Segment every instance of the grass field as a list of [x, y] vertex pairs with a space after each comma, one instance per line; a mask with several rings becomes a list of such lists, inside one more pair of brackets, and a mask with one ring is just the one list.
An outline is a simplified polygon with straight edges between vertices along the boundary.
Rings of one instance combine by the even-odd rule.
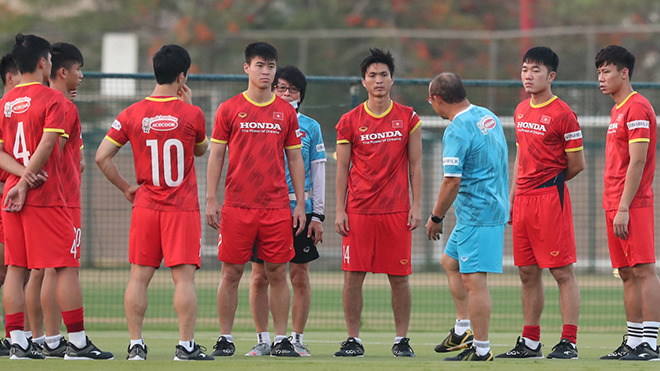
[[[124, 270], [81, 270], [81, 279], [84, 290], [85, 311], [88, 327], [93, 330], [126, 330], [123, 303], [123, 295], [128, 279], [128, 272]], [[578, 276], [582, 292], [582, 310], [580, 320], [580, 330], [587, 332], [610, 332], [625, 331], [624, 311], [622, 301], [622, 287], [619, 279], [611, 276]], [[418, 273], [411, 276], [413, 303], [410, 330], [415, 331], [446, 331], [454, 322], [455, 312], [445, 275], [441, 273]], [[312, 277], [312, 304], [307, 331], [342, 331], [345, 327], [341, 293], [344, 276], [339, 272], [313, 272]], [[515, 274], [489, 276], [493, 308], [491, 332], [510, 332], [522, 328], [521, 292], [519, 279]], [[364, 309], [362, 317], [362, 331], [393, 331], [393, 320], [389, 285], [384, 275], [368, 275], [364, 287]], [[175, 331], [177, 327], [176, 316], [172, 306], [173, 285], [168, 269], [160, 269], [149, 287], [149, 302], [145, 329]], [[220, 271], [199, 271], [196, 278], [199, 301], [197, 329], [202, 332], [218, 330], [216, 294]], [[542, 324], [544, 331], [561, 331], [557, 288], [552, 277], [544, 277], [546, 288], [546, 302]], [[254, 327], [249, 309], [248, 296], [249, 271], [246, 271], [240, 287], [239, 302], [234, 331], [252, 331]]]
[[[128, 334], [124, 331], [90, 331], [89, 335], [100, 348], [115, 352], [115, 361], [67, 362], [60, 360], [30, 361], [27, 369], [25, 362], [11, 361], [6, 358], [0, 359], [0, 369], [5, 370], [21, 369], [34, 371], [60, 369], [65, 365], [67, 371], [86, 370], [126, 370], [169, 371], [202, 370], [254, 370], [258, 368], [265, 370], [311, 371], [340, 370], [382, 371], [387, 370], [431, 370], [456, 368], [455, 363], [442, 362], [446, 354], [436, 354], [432, 348], [445, 337], [446, 332], [415, 332], [410, 334], [411, 343], [418, 357], [412, 359], [394, 359], [390, 352], [393, 337], [391, 333], [377, 332], [361, 333], [366, 353], [364, 358], [348, 359], [337, 359], [332, 356], [346, 336], [344, 332], [307, 332], [304, 338], [312, 353], [312, 357], [285, 359], [266, 357], [246, 357], [242, 356], [255, 344], [256, 336], [251, 332], [238, 332], [234, 334], [238, 352], [235, 357], [218, 359], [212, 362], [173, 362], [174, 347], [178, 339], [175, 331], [146, 331], [144, 337], [150, 349], [147, 362], [125, 362]], [[597, 358], [608, 353], [620, 344], [621, 339], [619, 333], [580, 333], [578, 338], [579, 360], [541, 360], [515, 361], [498, 359], [493, 362], [460, 364], [460, 369], [510, 370], [526, 370], [532, 368], [536, 370], [619, 370], [625, 365], [617, 361], [601, 361]], [[512, 332], [491, 334], [490, 340], [495, 353], [505, 352], [513, 346], [518, 335]], [[205, 331], [196, 333], [197, 341], [211, 350], [218, 333]], [[558, 338], [559, 333], [544, 333], [542, 338], [544, 354], [548, 354]], [[659, 363], [635, 362], [625, 364], [626, 369], [658, 369]]]

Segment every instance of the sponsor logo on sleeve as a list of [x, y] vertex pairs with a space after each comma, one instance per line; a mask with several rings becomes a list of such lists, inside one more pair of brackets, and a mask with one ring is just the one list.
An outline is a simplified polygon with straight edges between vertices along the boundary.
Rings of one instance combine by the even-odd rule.
[[649, 129], [650, 125], [649, 126], [650, 122], [647, 120], [637, 120], [629, 122], [627, 124], [629, 130], [640, 129]]
[[496, 126], [496, 122], [494, 118], [491, 116], [484, 116], [478, 123], [477, 121], [477, 125], [481, 132], [485, 135], [487, 135], [487, 131], [492, 129]]
[[458, 166], [460, 165], [460, 161], [459, 158], [455, 157], [444, 157], [443, 160], [443, 166]]
[[540, 123], [543, 124], [550, 124], [551, 121], [551, 117], [546, 115], [543, 115], [540, 120]]
[[[111, 126], [114, 129], [118, 131], [121, 130], [122, 126], [120, 122], [118, 120], [114, 120], [114, 121]], [[82, 134], [81, 132], [81, 136], [82, 138]]]
[[325, 150], [324, 144], [322, 143], [316, 145], [316, 149], [317, 153], [320, 152], [324, 152]]
[[20, 114], [26, 112], [29, 108], [31, 103], [31, 98], [27, 97], [20, 97], [11, 102], [6, 102], [4, 109], [4, 113], [5, 117], [9, 118], [13, 114]]
[[569, 141], [574, 140], [581, 139], [583, 138], [581, 130], [577, 131], [567, 133], [564, 135], [565, 141]]
[[143, 118], [142, 123], [142, 128], [144, 133], [148, 133], [152, 130], [159, 131], [168, 131], [176, 129], [178, 126], [178, 118], [168, 115], [159, 115], [154, 117], [148, 118]]
[[392, 123], [392, 128], [396, 129], [399, 128], [403, 128], [403, 121], [401, 120], [393, 120]]
[[273, 119], [276, 120], [283, 120], [284, 116], [283, 113], [279, 112], [274, 112], [273, 115]]

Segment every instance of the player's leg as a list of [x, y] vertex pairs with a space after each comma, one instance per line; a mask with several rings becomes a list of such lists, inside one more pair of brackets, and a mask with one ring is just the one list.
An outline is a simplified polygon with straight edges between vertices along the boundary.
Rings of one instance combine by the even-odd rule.
[[473, 341], [473, 333], [471, 329], [471, 324], [468, 307], [468, 296], [459, 268], [459, 261], [451, 256], [457, 256], [455, 241], [450, 237], [446, 245], [440, 261], [448, 279], [448, 284], [456, 310], [456, 320], [454, 325], [445, 339], [433, 349], [439, 353], [450, 352], [468, 347]]
[[366, 276], [366, 272], [359, 272], [345, 271], [343, 294], [343, 299], [345, 318], [349, 337], [359, 338], [360, 332], [360, 320], [363, 307], [363, 300], [362, 289], [364, 280]]
[[[309, 274], [309, 263], [304, 263], [300, 264], [296, 263], [290, 263], [289, 267], [290, 273], [290, 277], [293, 290], [292, 311], [292, 329], [294, 333], [302, 335], [308, 318], [311, 304], [311, 286]], [[299, 343], [303, 343], [301, 339]]]
[[156, 268], [151, 266], [147, 266], [135, 264], [131, 264], [130, 276], [124, 297], [124, 304], [130, 338], [132, 340], [137, 340], [142, 339], [142, 329], [144, 318], [148, 304], [147, 295], [147, 288], [154, 274]]
[[409, 325], [411, 309], [412, 299], [408, 276], [388, 275], [389, 280], [392, 292], [391, 297], [391, 302], [393, 310], [396, 330], [396, 337], [407, 337], [407, 333]]
[[477, 272], [473, 273], [463, 273], [462, 276], [468, 295], [468, 306], [469, 314], [474, 335], [473, 349], [477, 356], [486, 357], [492, 360], [492, 354], [488, 337], [489, 325], [492, 306], [492, 302], [489, 290], [487, 284], [487, 273], [483, 272]]
[[42, 285], [41, 296], [42, 307], [44, 315], [46, 336], [43, 348], [43, 353], [46, 358], [63, 358], [66, 352], [67, 342], [61, 335], [62, 315], [57, 300], [57, 274], [54, 268], [45, 268], [44, 277]]
[[218, 312], [221, 336], [228, 335], [232, 333], [233, 324], [238, 303], [238, 286], [243, 273], [245, 264], [234, 264], [223, 262], [222, 269], [221, 279], [218, 290], [217, 298]]
[[3, 309], [5, 314], [6, 326], [11, 338], [12, 344], [17, 344], [24, 349], [28, 349], [28, 342], [24, 332], [25, 312], [24, 278], [28, 271], [26, 267], [12, 265], [7, 266], [7, 273], [3, 287], [2, 300]]
[[269, 284], [268, 277], [265, 270], [264, 263], [252, 262], [252, 270], [250, 284], [249, 298], [251, 311], [257, 333], [268, 333], [269, 300], [268, 289]]
[[279, 340], [278, 337], [286, 337], [287, 324], [289, 312], [290, 294], [287, 277], [287, 263], [282, 263], [278, 264], [265, 261], [264, 266], [270, 285], [269, 305], [273, 319], [275, 334], [275, 341]]
[[644, 332], [642, 342], [648, 343], [652, 349], [657, 350], [657, 344], [658, 330], [660, 319], [660, 281], [656, 272], [655, 264], [638, 264], [633, 267], [633, 272], [636, 278], [639, 283], [641, 296], [636, 299], [641, 300], [643, 319]]
[[570, 340], [574, 345], [576, 342], [577, 330], [580, 308], [581, 296], [577, 280], [574, 273], [574, 265], [570, 264], [564, 267], [550, 268], [550, 271], [557, 283], [559, 289], [560, 299], [560, 309], [562, 317], [562, 321], [564, 326], [561, 337]]
[[45, 340], [44, 325], [44, 316], [41, 299], [42, 286], [44, 277], [45, 269], [32, 269], [30, 272], [28, 281], [25, 290], [25, 295], [27, 318], [29, 318], [32, 341], [42, 346]]

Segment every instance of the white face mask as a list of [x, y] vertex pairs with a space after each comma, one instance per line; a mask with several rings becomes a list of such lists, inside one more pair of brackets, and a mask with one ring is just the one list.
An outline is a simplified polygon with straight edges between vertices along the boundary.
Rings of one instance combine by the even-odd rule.
[[298, 101], [290, 101], [292, 102], [288, 102], [292, 105], [294, 109], [298, 109]]

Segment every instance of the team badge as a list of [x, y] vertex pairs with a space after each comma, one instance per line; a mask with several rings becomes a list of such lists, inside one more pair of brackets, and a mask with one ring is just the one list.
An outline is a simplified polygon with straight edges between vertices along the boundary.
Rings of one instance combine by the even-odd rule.
[[403, 128], [403, 121], [401, 120], [393, 120], [392, 123], [392, 127], [396, 129], [399, 128]]
[[5, 103], [4, 112], [5, 117], [10, 118], [12, 114], [18, 114], [26, 112], [30, 106], [31, 98], [27, 97], [22, 97], [14, 100], [14, 101]]
[[238, 116], [241, 118], [245, 118], [247, 115], [248, 114], [244, 112], [240, 112], [239, 114], [238, 112]]
[[487, 131], [492, 129], [496, 127], [496, 122], [494, 118], [490, 116], [484, 116], [477, 124], [477, 125], [481, 132], [485, 135], [487, 135]]
[[178, 118], [168, 115], [159, 115], [154, 117], [148, 118], [143, 118], [142, 123], [142, 128], [144, 133], [148, 133], [152, 130], [159, 131], [168, 131], [176, 129], [178, 126]]
[[621, 112], [617, 117], [615, 121], [617, 122], [621, 122], [623, 118], [623, 114]]
[[279, 112], [274, 112], [273, 115], [273, 119], [276, 120], [283, 120], [284, 116], [283, 113]]
[[546, 115], [543, 115], [540, 120], [540, 123], [543, 124], [550, 124], [551, 121], [551, 117]]
[[364, 132], [368, 130], [369, 129], [365, 126], [362, 127], [361, 128], [360, 126], [359, 131]]
[[557, 257], [559, 255], [559, 251], [551, 251], [550, 253], [553, 257]]
[[525, 115], [522, 114], [520, 114], [516, 117], [518, 117], [518, 119], [520, 119]]

